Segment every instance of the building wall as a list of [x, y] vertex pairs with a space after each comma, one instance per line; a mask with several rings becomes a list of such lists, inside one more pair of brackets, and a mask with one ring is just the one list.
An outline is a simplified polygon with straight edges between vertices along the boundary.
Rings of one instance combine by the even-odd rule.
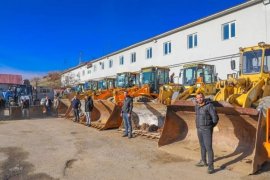
[[[260, 3], [217, 18], [174, 33], [162, 38], [158, 38], [152, 41], [111, 56], [109, 55], [94, 63], [91, 69], [91, 73], [80, 77], [80, 83], [92, 79], [97, 79], [114, 76], [118, 73], [127, 71], [132, 72], [139, 71], [142, 67], [153, 66], [167, 66], [171, 69], [170, 74], [175, 73], [175, 82], [182, 82], [178, 79], [178, 75], [183, 64], [188, 63], [203, 62], [216, 65], [216, 69], [219, 78], [224, 79], [228, 76], [226, 74], [235, 72], [230, 69], [230, 61], [235, 60], [238, 65], [239, 59], [239, 47], [253, 46], [262, 41], [270, 43], [270, 4], [266, 4]], [[234, 38], [227, 40], [222, 40], [222, 24], [235, 21], [236, 25], [236, 35]], [[196, 48], [188, 49], [187, 44], [187, 36], [194, 33], [197, 33], [198, 39], [198, 44]], [[163, 50], [163, 44], [169, 41], [171, 42], [171, 54], [167, 55], [164, 55]], [[153, 59], [146, 59], [146, 48], [150, 47], [152, 48]], [[136, 63], [131, 63], [131, 52], [136, 52]], [[75, 74], [83, 70], [87, 70], [86, 65], [77, 69], [73, 70]], [[119, 57], [124, 55], [124, 65], [119, 65]], [[113, 60], [113, 64], [112, 68], [109, 68], [109, 60]], [[104, 63], [104, 69], [102, 70], [99, 63]], [[94, 66], [96, 66], [96, 71], [94, 71]]]

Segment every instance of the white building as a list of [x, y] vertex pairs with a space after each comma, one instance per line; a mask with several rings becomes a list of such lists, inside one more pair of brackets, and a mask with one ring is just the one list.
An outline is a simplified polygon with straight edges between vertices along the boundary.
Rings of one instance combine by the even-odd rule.
[[[270, 43], [270, 0], [252, 0], [202, 19], [164, 33], [125, 48], [66, 71], [62, 75], [62, 82], [64, 86], [67, 85], [66, 79], [70, 79], [69, 76], [75, 77], [77, 83], [80, 82], [82, 83], [89, 80], [97, 80], [106, 77], [113, 77], [120, 72], [132, 72], [139, 71], [142, 67], [151, 66], [166, 66], [170, 68], [170, 74], [174, 73], [178, 75], [183, 64], [201, 62], [216, 65], [216, 70], [220, 79], [225, 79], [228, 73], [234, 73], [230, 68], [230, 61], [235, 60], [239, 63], [239, 47], [246, 47], [256, 45], [260, 42]], [[177, 75], [174, 82], [181, 82]]]

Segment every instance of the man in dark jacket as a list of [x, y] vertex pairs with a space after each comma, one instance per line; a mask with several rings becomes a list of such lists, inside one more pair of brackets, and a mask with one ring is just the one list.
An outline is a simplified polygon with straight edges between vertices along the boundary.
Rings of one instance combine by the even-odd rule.
[[77, 97], [76, 95], [75, 95], [72, 101], [72, 106], [74, 114], [75, 120], [74, 118], [74, 122], [79, 122], [79, 111], [81, 106], [81, 102], [80, 101]]
[[29, 108], [30, 106], [29, 99], [28, 99], [24, 97], [22, 97], [21, 100], [22, 115], [23, 118], [29, 118], [30, 117], [29, 114]]
[[127, 92], [124, 92], [124, 98], [125, 96], [124, 102], [122, 108], [121, 116], [123, 117], [124, 124], [125, 128], [125, 132], [123, 136], [124, 137], [129, 136], [127, 137], [132, 138], [132, 128], [131, 117], [133, 106], [133, 98], [129, 96]]
[[[211, 174], [214, 172], [214, 163], [213, 165], [214, 158], [213, 160], [214, 156], [212, 145], [212, 141], [213, 127], [217, 125], [219, 118], [216, 112], [215, 108], [212, 103], [206, 100], [203, 93], [199, 93], [196, 95], [196, 99], [197, 105], [195, 106], [196, 118], [196, 124], [198, 137], [201, 149], [201, 158], [200, 162], [195, 165], [201, 167], [209, 165], [208, 166], [208, 173]], [[208, 165], [206, 159], [206, 154], [207, 152], [208, 160]]]
[[91, 123], [91, 113], [94, 107], [93, 101], [91, 96], [86, 96], [85, 99], [86, 99], [85, 106], [86, 122], [86, 126], [90, 127]]

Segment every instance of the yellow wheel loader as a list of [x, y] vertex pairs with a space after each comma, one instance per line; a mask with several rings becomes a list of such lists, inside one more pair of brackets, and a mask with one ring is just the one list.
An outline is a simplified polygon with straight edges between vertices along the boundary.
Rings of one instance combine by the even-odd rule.
[[[270, 55], [270, 46], [260, 42], [257, 46], [245, 48], [240, 48], [240, 60], [239, 77], [233, 75], [229, 75], [229, 79], [217, 82], [217, 86], [220, 90], [215, 97], [213, 102], [219, 115], [219, 122], [213, 132], [213, 145], [215, 156], [215, 167], [221, 169], [225, 168], [247, 174], [252, 174], [258, 171], [263, 163], [269, 160], [269, 154], [270, 150], [269, 141], [269, 109], [266, 114], [266, 109], [270, 108], [269, 85]], [[162, 149], [168, 152], [184, 156], [184, 157], [196, 160], [200, 160], [200, 147], [198, 141], [197, 132], [195, 122], [195, 115], [194, 102], [190, 101], [182, 101], [178, 100], [172, 105], [168, 106], [166, 116], [164, 127], [160, 138], [158, 144]], [[232, 60], [232, 70], [236, 64]], [[259, 111], [254, 108], [249, 107], [257, 107]]]
[[[134, 97], [133, 109], [132, 118], [134, 132], [135, 134], [148, 136], [152, 138], [159, 138], [160, 134], [160, 130], [163, 126], [166, 109], [166, 103], [171, 97], [174, 91], [180, 91], [182, 86], [174, 84], [169, 84], [169, 68], [165, 67], [147, 67], [141, 69], [140, 76], [140, 88], [136, 91], [130, 93], [131, 96]], [[121, 125], [121, 130], [123, 127]]]
[[217, 75], [216, 77], [215, 67], [214, 65], [202, 64], [186, 64], [188, 65], [184, 65], [182, 71], [181, 69], [180, 77], [182, 77], [182, 84], [185, 88], [183, 92], [179, 92], [179, 93], [176, 98], [172, 100], [172, 104], [177, 100], [185, 100], [195, 96], [198, 92], [202, 92], [203, 93], [207, 96], [211, 95], [215, 95], [217, 91], [216, 87]]
[[[246, 107], [257, 107], [260, 99], [270, 95], [270, 45], [263, 43], [259, 43], [259, 45], [251, 47], [244, 48], [240, 48], [241, 57], [240, 62], [240, 69], [238, 78], [232, 77], [226, 80], [217, 82], [217, 86], [220, 90], [215, 96], [214, 100], [219, 101], [226, 101], [235, 106]], [[235, 67], [235, 63], [236, 62], [232, 61], [232, 69], [236, 68]]]

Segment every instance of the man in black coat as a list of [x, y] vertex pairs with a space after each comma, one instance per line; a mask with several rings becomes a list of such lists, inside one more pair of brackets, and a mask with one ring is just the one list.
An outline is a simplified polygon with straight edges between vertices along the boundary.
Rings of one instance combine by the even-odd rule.
[[123, 120], [125, 128], [125, 134], [122, 136], [124, 137], [128, 136], [130, 138], [134, 137], [132, 135], [132, 128], [131, 117], [133, 106], [133, 98], [130, 96], [129, 96], [127, 92], [124, 92], [124, 98], [125, 96], [124, 102], [122, 108], [121, 116], [123, 117]]
[[[195, 106], [196, 118], [196, 125], [198, 137], [201, 149], [201, 158], [200, 162], [195, 165], [201, 167], [209, 165], [208, 166], [208, 173], [211, 174], [214, 172], [214, 162], [213, 164], [214, 158], [214, 154], [212, 146], [212, 141], [213, 127], [217, 125], [219, 118], [215, 109], [215, 108], [211, 102], [206, 100], [203, 93], [199, 93], [196, 95], [196, 99], [197, 105]], [[206, 154], [207, 152], [208, 160], [208, 165], [206, 159]]]
[[86, 122], [86, 126], [90, 127], [91, 125], [91, 113], [94, 107], [94, 105], [93, 100], [91, 96], [86, 96], [85, 99], [86, 99], [85, 106]]

